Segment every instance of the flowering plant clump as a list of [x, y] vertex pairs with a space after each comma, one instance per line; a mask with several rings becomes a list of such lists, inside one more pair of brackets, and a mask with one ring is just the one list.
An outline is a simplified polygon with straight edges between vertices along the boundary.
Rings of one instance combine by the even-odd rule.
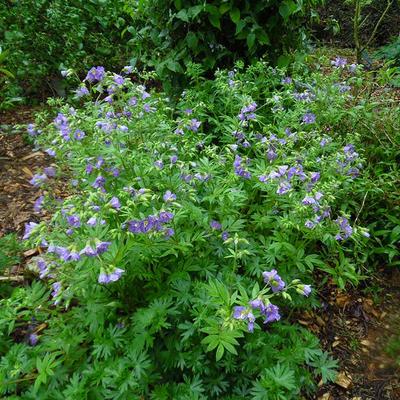
[[[131, 80], [132, 68], [114, 74], [99, 66], [90, 69], [70, 104], [57, 101], [59, 108], [54, 115], [38, 116], [38, 124], [29, 126], [37, 145], [55, 158], [58, 167], [38, 172], [31, 183], [46, 188], [55, 178], [68, 180], [71, 194], [64, 201], [49, 194], [36, 202], [35, 209], [39, 215], [44, 208], [53, 212], [51, 220], [30, 222], [23, 237], [41, 250], [33, 268], [42, 281], [39, 288], [47, 287], [50, 295], [47, 307], [32, 311], [36, 320], [50, 319], [49, 329], [35, 334], [29, 350], [38, 355], [51, 351], [49, 363], [56, 372], [51, 384], [62, 388], [63, 396], [81, 396], [89, 386], [91, 397], [109, 398], [240, 399], [245, 398], [264, 399], [267, 392], [277, 398], [297, 399], [301, 390], [312, 391], [315, 376], [333, 380], [335, 363], [319, 350], [316, 338], [289, 320], [290, 310], [316, 304], [312, 272], [315, 268], [330, 275], [339, 286], [357, 282], [361, 277], [352, 260], [368, 240], [368, 230], [357, 225], [357, 211], [351, 197], [363, 173], [365, 163], [357, 131], [344, 131], [354, 93], [360, 83], [360, 67], [350, 68], [334, 61], [330, 75], [294, 65], [292, 75], [260, 63], [243, 71], [239, 63], [232, 72], [218, 71], [214, 81], [200, 82], [184, 92], [175, 107], [167, 97]], [[34, 375], [35, 387], [24, 387], [28, 397], [46, 392], [39, 375]], [[73, 337], [67, 340], [61, 319], [76, 327]], [[31, 373], [35, 367], [27, 362], [18, 376]], [[5, 391], [16, 390], [15, 379], [8, 379]], [[62, 310], [55, 321], [50, 318], [54, 310]], [[351, 87], [341, 91], [337, 83]], [[50, 125], [42, 122], [47, 118], [53, 119]], [[89, 353], [82, 364], [82, 352]]]

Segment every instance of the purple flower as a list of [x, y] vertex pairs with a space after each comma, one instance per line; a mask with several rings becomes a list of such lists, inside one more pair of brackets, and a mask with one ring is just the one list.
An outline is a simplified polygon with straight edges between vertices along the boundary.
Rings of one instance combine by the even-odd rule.
[[357, 69], [357, 64], [354, 64], [354, 63], [350, 65], [349, 64], [348, 68], [351, 73], [354, 73]]
[[311, 181], [312, 183], [316, 183], [320, 178], [320, 173], [318, 172], [312, 172], [311, 175]]
[[307, 220], [304, 225], [309, 229], [313, 229], [316, 225], [316, 223], [310, 220]]
[[142, 96], [142, 100], [144, 100], [152, 96], [148, 93], [149, 92], [143, 91]]
[[80, 86], [75, 92], [76, 97], [79, 98], [86, 96], [90, 94], [89, 91], [86, 86]]
[[250, 179], [251, 177], [251, 173], [244, 168], [243, 169], [242, 162], [242, 158], [238, 155], [236, 155], [233, 164], [235, 174], [246, 179]]
[[267, 305], [265, 309], [264, 314], [266, 317], [264, 323], [268, 323], [280, 320], [281, 317], [279, 313], [279, 308], [271, 303]]
[[69, 215], [71, 216], [67, 216], [67, 221], [69, 225], [76, 228], [81, 226], [81, 224], [79, 216], [75, 215]]
[[300, 287], [299, 285], [300, 290], [301, 290], [303, 295], [307, 297], [308, 297], [312, 290], [310, 285], [301, 285]]
[[151, 104], [145, 103], [143, 106], [143, 110], [148, 113], [153, 111], [153, 110], [150, 105]]
[[154, 166], [161, 170], [162, 168], [163, 170], [164, 165], [162, 161], [163, 160], [157, 160], [154, 162]]
[[58, 296], [61, 290], [61, 283], [59, 282], [55, 282], [52, 284], [53, 292], [51, 294], [53, 298]]
[[36, 199], [36, 200], [33, 207], [35, 212], [37, 212], [37, 213], [41, 211], [44, 200], [44, 196], [42, 195]]
[[334, 60], [331, 61], [331, 65], [337, 68], [344, 68], [347, 64], [347, 60], [348, 59], [337, 56]]
[[38, 337], [35, 333], [31, 333], [28, 338], [28, 341], [31, 346], [36, 346], [38, 342]]
[[42, 185], [48, 178], [46, 174], [36, 174], [31, 178], [32, 179], [28, 182], [34, 186], [38, 187]]
[[105, 178], [100, 175], [95, 179], [95, 180], [93, 184], [92, 185], [93, 188], [103, 188], [105, 183]]
[[105, 71], [104, 67], [100, 66], [96, 67], [93, 67], [89, 70], [85, 79], [92, 83], [101, 81], [104, 77], [105, 75]]
[[49, 156], [54, 157], [56, 153], [54, 150], [49, 148], [50, 149], [46, 149], [45, 151]]
[[111, 242], [101, 242], [96, 245], [96, 250], [97, 254], [101, 254], [107, 251], [109, 247], [111, 244]]
[[175, 233], [174, 229], [172, 228], [167, 228], [167, 230], [166, 228], [164, 232], [166, 237], [167, 238], [168, 238], [174, 235]]
[[85, 136], [85, 132], [81, 131], [83, 130], [77, 129], [74, 134], [74, 138], [77, 140], [82, 140]]
[[249, 302], [250, 306], [254, 309], [258, 309], [262, 314], [265, 310], [265, 305], [261, 299], [256, 299]]
[[93, 216], [94, 217], [92, 217], [87, 221], [87, 225], [92, 227], [96, 225], [97, 223], [97, 218]]
[[109, 273], [101, 272], [98, 278], [98, 282], [102, 284], [109, 284], [109, 283], [118, 281], [122, 275], [125, 271], [119, 268], [115, 268], [112, 272]]
[[344, 217], [339, 217], [334, 221], [339, 225], [340, 231], [340, 233], [335, 236], [336, 239], [340, 241], [348, 238], [352, 235], [353, 231], [353, 229], [350, 225], [348, 219]]
[[133, 67], [131, 66], [125, 66], [122, 70], [126, 75], [127, 73], [127, 75], [132, 73], [133, 71]]
[[160, 212], [159, 217], [160, 222], [164, 223], [168, 223], [169, 222], [173, 219], [174, 215], [173, 213], [169, 212]]
[[246, 307], [240, 306], [234, 306], [233, 318], [240, 320], [248, 321], [248, 328], [249, 332], [253, 332], [254, 330], [254, 326], [255, 318], [252, 312], [247, 309]]
[[84, 249], [81, 250], [79, 254], [81, 255], [85, 255], [89, 257], [94, 257], [98, 254], [97, 253], [91, 246], [87, 245], [86, 245]]
[[176, 163], [178, 159], [177, 155], [172, 155], [170, 158], [170, 160], [171, 164], [175, 164]]
[[282, 181], [279, 185], [277, 190], [276, 193], [280, 195], [281, 195], [285, 194], [289, 192], [291, 188], [291, 184], [290, 183], [286, 181]]
[[201, 124], [201, 122], [196, 119], [191, 119], [190, 124], [186, 127], [190, 130], [194, 132], [197, 132]]
[[287, 85], [291, 84], [292, 82], [292, 78], [290, 77], [286, 77], [282, 79], [281, 83]]
[[22, 238], [24, 240], [28, 239], [31, 235], [33, 230], [38, 226], [39, 226], [39, 224], [32, 222], [28, 222], [30, 223], [25, 224], [25, 229], [24, 234]]
[[120, 86], [124, 84], [125, 81], [123, 77], [117, 74], [116, 74], [113, 79], [116, 84]]
[[229, 234], [227, 231], [223, 231], [221, 235], [222, 240], [225, 241], [228, 239], [230, 235]]
[[45, 176], [51, 177], [55, 177], [56, 173], [56, 171], [54, 167], [47, 167], [45, 168], [44, 169], [44, 173], [47, 175]]
[[133, 97], [128, 100], [128, 104], [131, 106], [136, 106], [137, 104], [137, 97], [133, 96], [135, 97]]
[[119, 209], [121, 206], [120, 202], [118, 198], [114, 196], [115, 197], [111, 197], [113, 198], [111, 199], [109, 204], [110, 204], [112, 208]]
[[40, 132], [36, 130], [35, 129], [35, 125], [33, 124], [28, 124], [27, 127], [27, 131], [30, 136], [37, 136]]
[[222, 225], [217, 221], [216, 220], [212, 220], [210, 223], [210, 227], [215, 230], [220, 230], [222, 229]]
[[170, 202], [176, 200], [176, 195], [169, 190], [167, 190], [163, 196], [163, 200], [166, 202]]
[[316, 119], [316, 115], [312, 113], [306, 113], [302, 118], [303, 123], [308, 124], [310, 124], [315, 123]]
[[37, 264], [37, 266], [39, 270], [39, 278], [42, 279], [48, 274], [49, 270], [49, 269], [46, 263], [43, 259], [38, 259]]
[[285, 282], [280, 277], [275, 269], [270, 270], [272, 271], [266, 271], [262, 273], [264, 280], [264, 282], [270, 285], [273, 292], [277, 292], [283, 290], [285, 286]]

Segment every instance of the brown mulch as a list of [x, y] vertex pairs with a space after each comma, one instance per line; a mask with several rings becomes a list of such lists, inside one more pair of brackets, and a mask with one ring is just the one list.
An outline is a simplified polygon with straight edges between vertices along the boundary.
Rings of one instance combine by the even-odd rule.
[[[35, 201], [40, 195], [45, 194], [43, 190], [30, 184], [29, 181], [34, 174], [43, 170], [43, 168], [52, 165], [53, 159], [42, 151], [35, 150], [28, 140], [25, 132], [25, 128], [16, 128], [16, 126], [33, 122], [33, 115], [39, 108], [25, 107], [20, 108], [7, 112], [0, 113], [0, 237], [12, 232], [23, 233], [25, 223], [31, 221], [38, 222], [43, 215], [39, 216], [35, 214], [33, 207]], [[63, 191], [57, 188], [54, 193], [63, 198]], [[56, 185], [61, 187], [62, 182], [57, 182]]]
[[376, 289], [362, 292], [358, 290], [346, 291], [341, 291], [332, 284], [328, 285], [321, 292], [322, 309], [314, 313], [310, 312], [301, 316], [300, 323], [304, 325], [319, 337], [322, 345], [339, 363], [339, 372], [335, 383], [324, 384], [320, 383], [318, 393], [313, 399], [322, 400], [400, 400], [400, 349], [395, 351], [387, 346], [393, 338], [400, 339], [400, 271], [394, 268], [389, 270], [382, 270], [380, 278], [368, 283], [369, 287], [373, 284]]

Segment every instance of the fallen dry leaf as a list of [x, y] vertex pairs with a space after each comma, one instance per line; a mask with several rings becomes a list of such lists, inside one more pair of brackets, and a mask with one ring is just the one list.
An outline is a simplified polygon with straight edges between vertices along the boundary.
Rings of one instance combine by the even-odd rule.
[[350, 376], [349, 376], [344, 372], [339, 372], [336, 379], [335, 383], [341, 387], [345, 389], [346, 389], [350, 388], [352, 384], [352, 380]]

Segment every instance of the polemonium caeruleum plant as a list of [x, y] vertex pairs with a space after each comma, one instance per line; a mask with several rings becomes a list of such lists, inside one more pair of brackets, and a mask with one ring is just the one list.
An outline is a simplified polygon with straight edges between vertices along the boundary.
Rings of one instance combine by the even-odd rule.
[[[35, 206], [53, 210], [52, 220], [28, 224], [24, 237], [42, 250], [34, 268], [50, 290], [50, 300], [40, 309], [29, 307], [36, 321], [51, 320], [49, 328], [35, 338], [28, 350], [45, 360], [55, 372], [49, 379], [63, 397], [68, 394], [115, 398], [231, 399], [252, 398], [298, 398], [300, 391], [313, 389], [313, 374], [332, 380], [334, 363], [325, 356], [326, 365], [316, 362], [323, 355], [314, 336], [298, 326], [288, 324], [290, 310], [314, 303], [312, 271], [317, 268], [328, 273], [341, 285], [359, 280], [359, 274], [346, 250], [363, 248], [369, 232], [356, 224], [349, 196], [363, 171], [364, 163], [356, 132], [342, 132], [338, 127], [347, 114], [346, 105], [352, 95], [345, 87], [355, 85], [356, 72], [333, 66], [332, 74], [324, 78], [319, 71], [294, 71], [292, 78], [261, 63], [245, 71], [217, 72], [215, 80], [197, 84], [183, 94], [176, 108], [169, 99], [131, 81], [127, 73], [113, 74], [98, 66], [91, 69], [71, 104], [62, 104], [49, 125], [31, 126], [36, 142], [59, 162], [57, 171], [39, 171], [33, 185], [51, 185], [54, 175], [71, 181], [70, 196], [62, 201], [49, 195]], [[15, 374], [20, 378], [30, 376], [32, 384], [7, 376], [6, 392], [20, 388], [28, 398], [44, 394], [46, 380], [33, 370], [44, 370], [25, 361]], [[67, 339], [68, 326], [76, 328], [75, 337]]]

